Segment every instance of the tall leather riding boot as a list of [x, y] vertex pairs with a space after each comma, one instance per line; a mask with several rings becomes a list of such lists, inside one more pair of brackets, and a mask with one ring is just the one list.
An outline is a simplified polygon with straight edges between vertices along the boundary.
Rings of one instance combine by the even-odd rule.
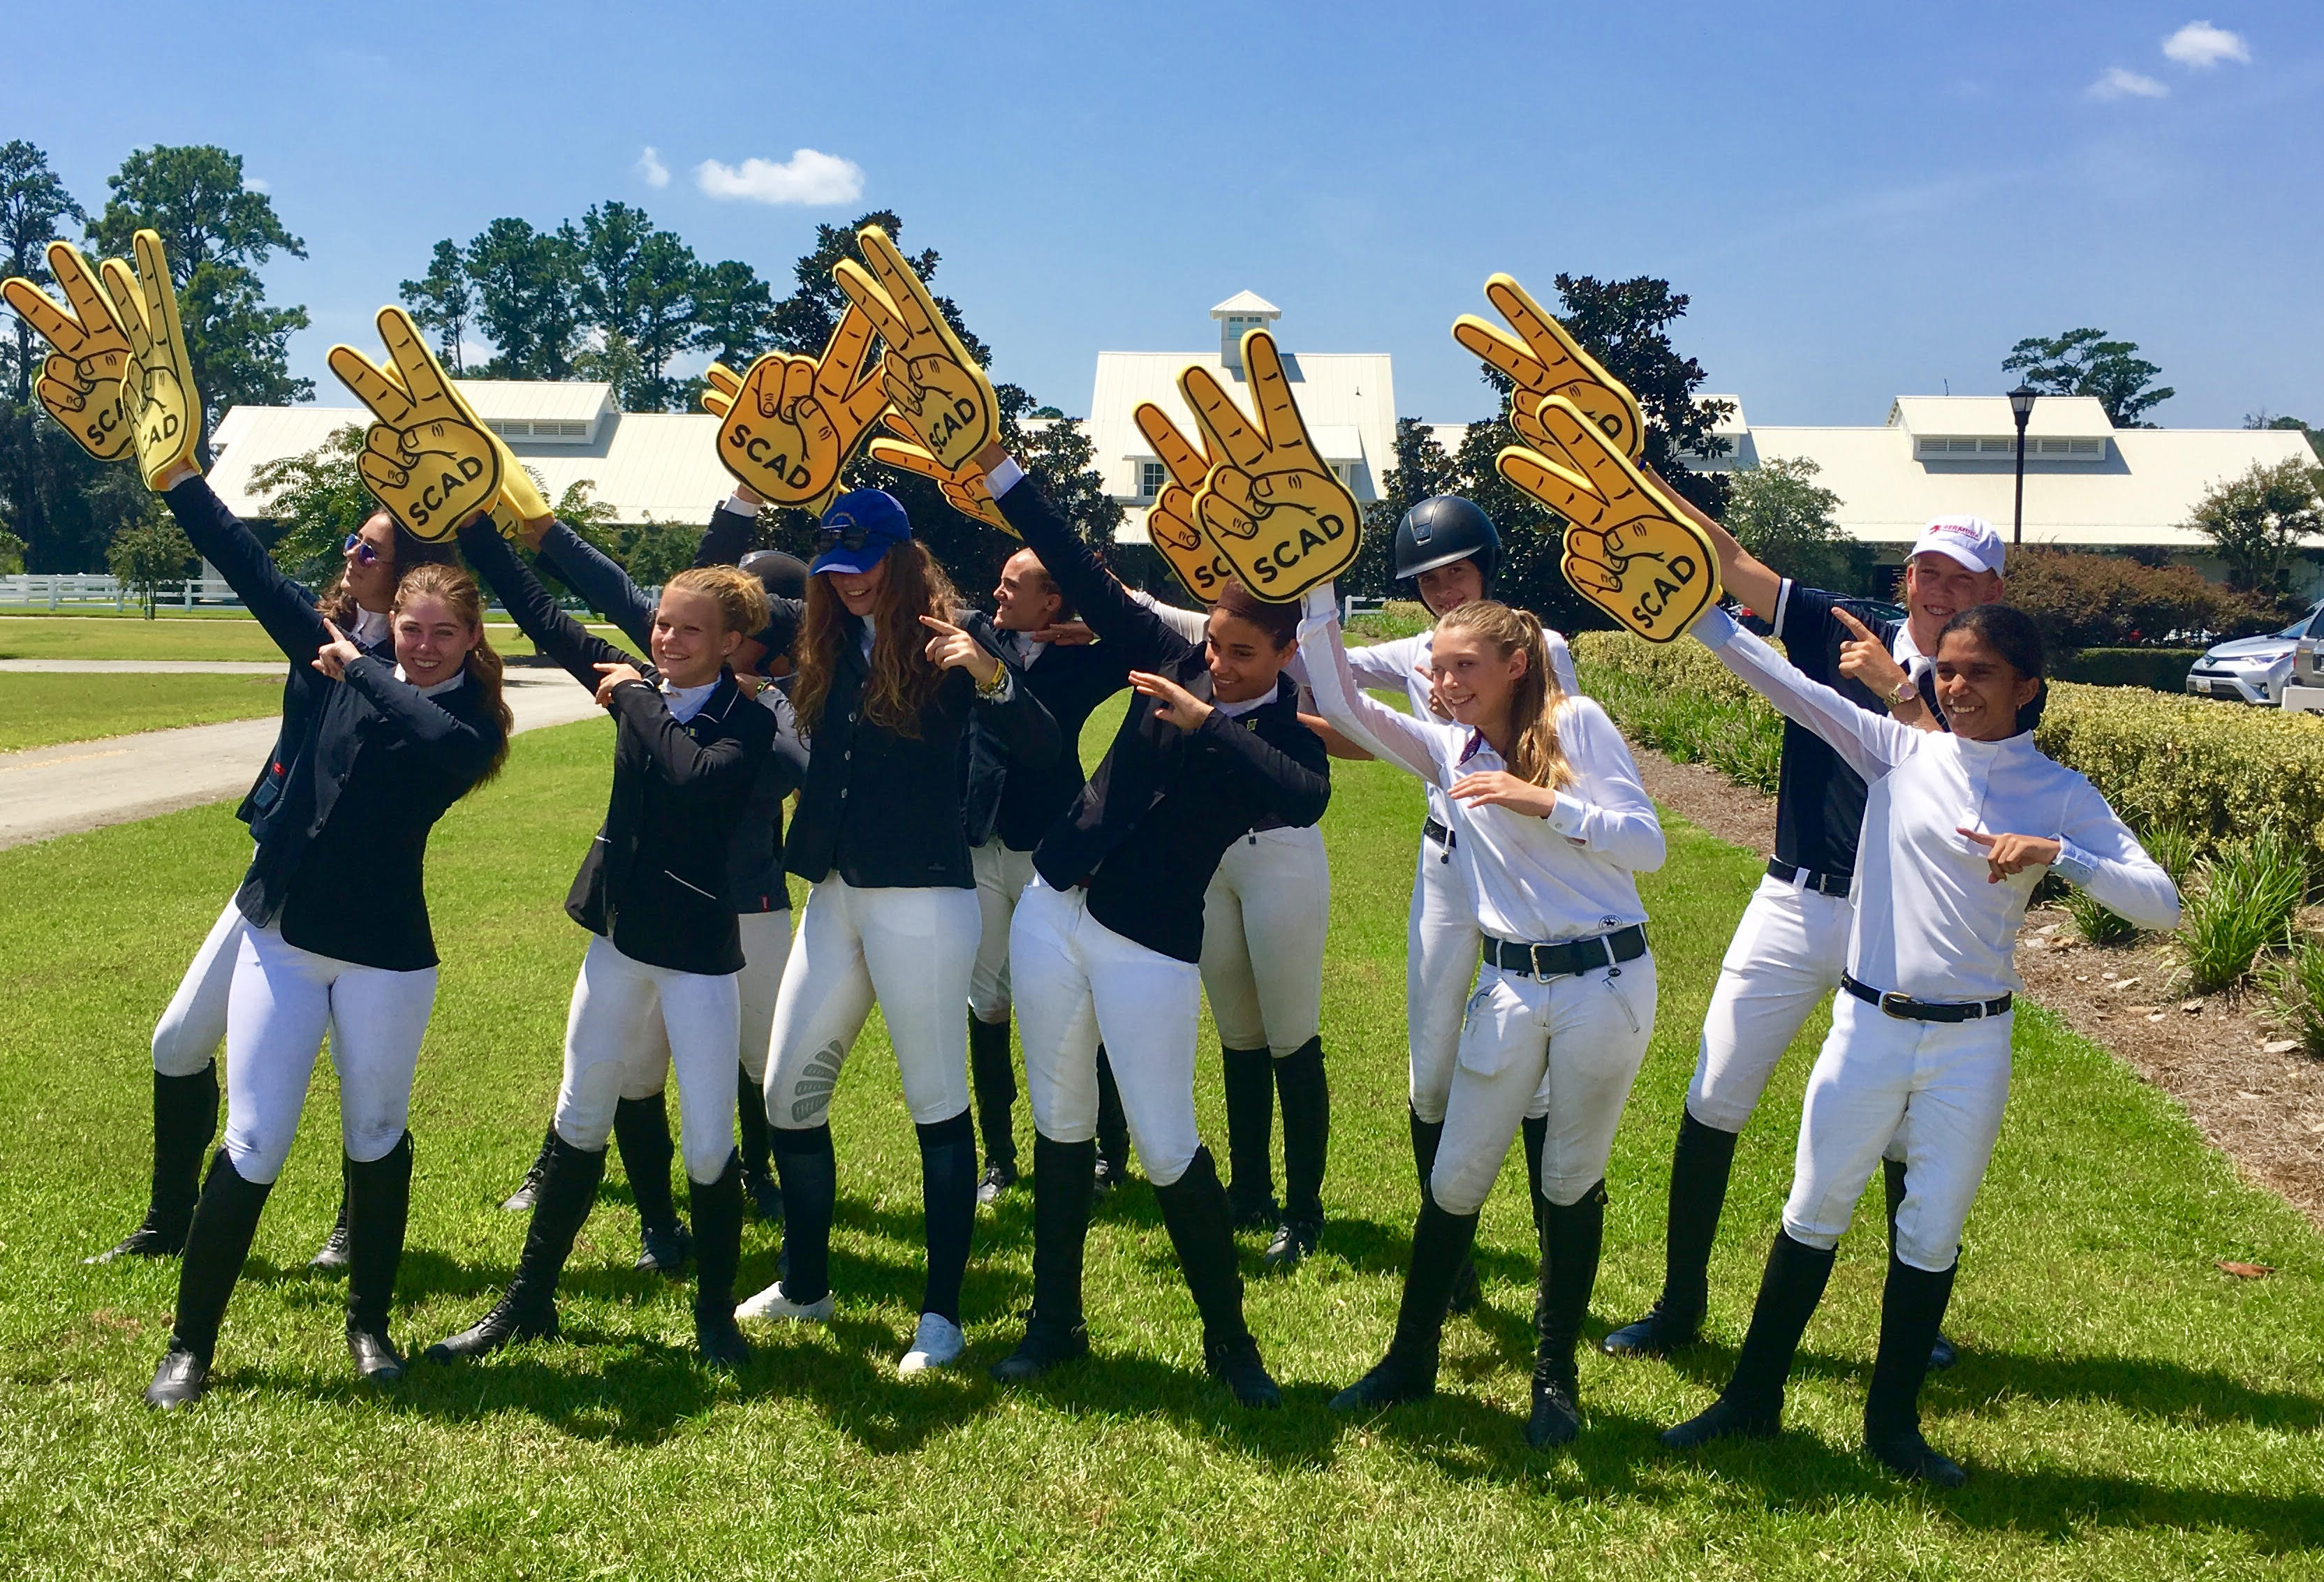
[[427, 1359], [439, 1364], [484, 1355], [515, 1340], [554, 1338], [559, 1332], [555, 1292], [577, 1233], [592, 1209], [606, 1162], [606, 1150], [584, 1151], [558, 1137], [554, 1138], [536, 1193], [536, 1201], [515, 1274], [498, 1303], [476, 1324], [427, 1348]]
[[991, 1377], [1001, 1383], [1025, 1383], [1089, 1351], [1082, 1302], [1085, 1242], [1095, 1187], [1096, 1143], [1058, 1143], [1036, 1132], [1034, 1145], [1034, 1243], [1032, 1255], [1033, 1295], [1025, 1334], [1016, 1350], [991, 1369]]
[[1879, 1347], [1864, 1410], [1866, 1449], [1901, 1476], [1951, 1487], [1966, 1483], [1966, 1471], [1929, 1446], [1920, 1431], [1917, 1402], [1929, 1368], [1931, 1351], [1950, 1300], [1958, 1265], [1933, 1274], [1907, 1265], [1892, 1252], [1884, 1294]]
[[782, 1291], [787, 1298], [798, 1305], [812, 1305], [829, 1293], [828, 1265], [829, 1237], [835, 1209], [835, 1155], [828, 1123], [807, 1129], [770, 1128], [770, 1153], [778, 1173], [785, 1200]]
[[1010, 1042], [1010, 1023], [1005, 1018], [996, 1023], [983, 1022], [971, 1013], [968, 1017], [970, 1076], [986, 1164], [1009, 1165], [1012, 1173], [1018, 1157], [1013, 1134], [1013, 1105], [1018, 1094]]
[[1834, 1250], [1811, 1248], [1779, 1229], [1771, 1249], [1750, 1324], [1729, 1385], [1709, 1410], [1662, 1435], [1665, 1445], [1683, 1449], [1729, 1435], [1770, 1437], [1778, 1430], [1786, 1381], [1801, 1337], [1822, 1294], [1835, 1260]]
[[676, 1209], [670, 1177], [676, 1150], [670, 1136], [665, 1093], [658, 1092], [646, 1098], [618, 1099], [613, 1122], [613, 1138], [639, 1212], [641, 1248], [635, 1268], [678, 1278], [692, 1251], [691, 1237]]
[[1097, 1191], [1108, 1191], [1129, 1179], [1130, 1139], [1120, 1092], [1104, 1045], [1099, 1045], [1095, 1059], [1099, 1094], [1099, 1108], [1096, 1135], [1097, 1156], [1093, 1170]]
[[1600, 1345], [1611, 1356], [1659, 1356], [1698, 1340], [1708, 1301], [1708, 1267], [1729, 1184], [1738, 1134], [1722, 1131], [1702, 1123], [1684, 1111], [1674, 1151], [1666, 1217], [1665, 1280], [1661, 1292], [1645, 1318], [1609, 1333]]
[[1479, 1216], [1450, 1214], [1425, 1195], [1412, 1237], [1412, 1250], [1394, 1335], [1383, 1361], [1329, 1403], [1334, 1412], [1361, 1411], [1423, 1398], [1434, 1392], [1437, 1375], [1443, 1327], [1458, 1274], [1468, 1264], [1473, 1246]]
[[1274, 1061], [1268, 1049], [1243, 1050], [1222, 1046], [1230, 1169], [1228, 1193], [1235, 1228], [1273, 1229], [1281, 1213], [1275, 1199], [1272, 1164], [1275, 1090]]
[[947, 1120], [917, 1126], [923, 1179], [923, 1216], [927, 1271], [921, 1312], [936, 1314], [959, 1325], [961, 1289], [971, 1251], [978, 1187], [976, 1134], [968, 1111], [964, 1110]]
[[761, 1082], [752, 1075], [748, 1066], [737, 1062], [737, 1104], [740, 1163], [746, 1203], [765, 1223], [779, 1223], [782, 1216], [781, 1197], [771, 1170], [769, 1145], [769, 1130]]
[[351, 1261], [347, 1200], [343, 1179], [343, 1189], [333, 1228], [327, 1233], [326, 1240], [309, 1262], [308, 1268], [327, 1275], [344, 1274], [349, 1267]]
[[1528, 1442], [1537, 1448], [1571, 1442], [1581, 1430], [1575, 1348], [1587, 1312], [1601, 1258], [1607, 1196], [1602, 1181], [1594, 1184], [1574, 1204], [1558, 1205], [1541, 1199], [1541, 1267], [1536, 1311], [1537, 1346], [1533, 1379], [1533, 1405], [1527, 1429]]
[[696, 1283], [694, 1305], [698, 1351], [707, 1364], [719, 1369], [746, 1366], [752, 1352], [734, 1320], [734, 1283], [739, 1265], [743, 1198], [742, 1164], [738, 1156], [731, 1154], [717, 1179], [708, 1184], [689, 1180], [689, 1203], [694, 1224]]
[[1321, 1189], [1326, 1168], [1330, 1123], [1329, 1090], [1321, 1036], [1310, 1040], [1291, 1054], [1271, 1063], [1283, 1118], [1284, 1146], [1285, 1220], [1302, 1226], [1320, 1226], [1323, 1217]]
[[[1425, 1207], [1434, 1201], [1431, 1182], [1434, 1161], [1441, 1144], [1443, 1122], [1425, 1122], [1408, 1106], [1407, 1112], [1411, 1145], [1422, 1204]], [[1462, 1313], [1473, 1310], [1481, 1299], [1480, 1283], [1473, 1263], [1473, 1245], [1454, 1273], [1448, 1309], [1451, 1313]]]
[[[1906, 1162], [1883, 1157], [1883, 1169], [1887, 1228], [1892, 1258], [1895, 1256], [1897, 1215], [1906, 1194]], [[1951, 1367], [1958, 1359], [1957, 1348], [1941, 1331], [1932, 1339], [1929, 1366], [1932, 1369], [1941, 1370]]]
[[224, 1149], [217, 1151], [188, 1228], [171, 1340], [144, 1399], [149, 1404], [166, 1411], [189, 1403], [203, 1393], [225, 1311], [246, 1258], [272, 1183], [254, 1183], [239, 1176]]
[[396, 1276], [404, 1244], [413, 1159], [413, 1141], [408, 1130], [388, 1154], [373, 1162], [343, 1161], [350, 1255], [346, 1337], [359, 1375], [370, 1382], [385, 1383], [402, 1378], [406, 1364], [391, 1341], [390, 1326]]
[[1155, 1187], [1155, 1197], [1204, 1325], [1205, 1368], [1211, 1375], [1227, 1384], [1241, 1405], [1269, 1407], [1281, 1404], [1280, 1390], [1267, 1373], [1242, 1313], [1242, 1281], [1238, 1267], [1228, 1200], [1208, 1147], [1198, 1146], [1185, 1173], [1176, 1182]]
[[558, 1141], [553, 1121], [546, 1129], [541, 1145], [518, 1189], [501, 1203], [502, 1209], [508, 1212], [530, 1212], [535, 1205], [539, 1185]]
[[214, 1061], [191, 1076], [173, 1077], [154, 1072], [152, 1091], [153, 1155], [148, 1209], [140, 1226], [115, 1246], [84, 1260], [94, 1265], [124, 1255], [157, 1257], [176, 1255], [182, 1247], [201, 1188], [202, 1162], [217, 1129], [219, 1092], [216, 1065]]
[[1543, 1231], [1545, 1200], [1542, 1192], [1543, 1156], [1547, 1136], [1548, 1120], [1546, 1117], [1526, 1117], [1521, 1123], [1521, 1134], [1528, 1176], [1529, 1202], [1537, 1238]]

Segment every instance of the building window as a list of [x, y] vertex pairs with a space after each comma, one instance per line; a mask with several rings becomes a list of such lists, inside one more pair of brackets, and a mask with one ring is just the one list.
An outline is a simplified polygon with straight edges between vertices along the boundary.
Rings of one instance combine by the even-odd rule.
[[1139, 463], [1139, 496], [1142, 499], [1154, 499], [1168, 481], [1164, 464], [1157, 460]]

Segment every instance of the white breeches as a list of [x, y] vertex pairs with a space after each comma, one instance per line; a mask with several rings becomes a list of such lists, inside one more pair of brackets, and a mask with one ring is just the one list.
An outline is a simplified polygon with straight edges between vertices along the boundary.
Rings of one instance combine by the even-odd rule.
[[1330, 869], [1320, 831], [1311, 826], [1247, 832], [1228, 848], [1205, 893], [1200, 974], [1222, 1045], [1232, 1050], [1268, 1049], [1277, 1058], [1294, 1053], [1319, 1031], [1323, 955], [1330, 915]]
[[979, 938], [979, 899], [973, 890], [945, 888], [855, 888], [835, 875], [814, 886], [792, 941], [776, 1007], [764, 1089], [769, 1121], [776, 1129], [806, 1130], [825, 1124], [843, 1065], [875, 1001], [883, 1012], [909, 1113], [922, 1126], [947, 1120], [967, 1110], [966, 1028], [962, 1016]]
[[401, 971], [362, 966], [309, 952], [285, 943], [278, 929], [245, 927], [236, 948], [226, 1025], [227, 1116], [222, 1144], [238, 1174], [255, 1184], [276, 1180], [292, 1145], [311, 1074], [327, 1034], [339, 1082], [343, 1150], [348, 1158], [364, 1164], [388, 1154], [405, 1133], [417, 1058], [432, 1007], [437, 969]]
[[[737, 915], [745, 965], [736, 976], [740, 1004], [737, 1058], [754, 1082], [763, 1082], [774, 1011], [789, 944], [790, 913], [787, 908]], [[635, 1057], [624, 1064], [620, 1098], [629, 1100], [645, 1099], [663, 1091], [670, 1062], [669, 1044], [659, 1017], [649, 1017]]]
[[[1434, 1125], [1443, 1122], [1472, 983], [1478, 971], [1483, 938], [1461, 869], [1445, 860], [1446, 848], [1424, 832], [1408, 917], [1406, 965], [1410, 1105], [1421, 1121]], [[1548, 1114], [1547, 1078], [1524, 1112], [1529, 1119]]]
[[1020, 895], [1034, 877], [1033, 852], [1009, 850], [997, 835], [971, 851], [981, 927], [968, 989], [969, 1010], [982, 1023], [997, 1024], [1008, 1021], [1010, 1007], [1010, 936], [1014, 912]]
[[563, 1074], [555, 1118], [556, 1131], [570, 1145], [591, 1153], [604, 1150], [612, 1131], [618, 1099], [648, 1096], [659, 1090], [665, 1064], [677, 1072], [680, 1110], [680, 1149], [690, 1181], [707, 1184], [717, 1181], [734, 1148], [735, 1058], [741, 1010], [737, 975], [693, 973], [641, 963], [622, 953], [607, 937], [594, 936], [580, 970], [569, 1008]]
[[1542, 1195], [1554, 1205], [1571, 1205], [1603, 1178], [1621, 1114], [1651, 1035], [1655, 1002], [1656, 967], [1651, 952], [1618, 967], [1542, 981], [1486, 966], [1471, 998], [1459, 1048], [1430, 1189], [1439, 1206], [1456, 1215], [1480, 1211], [1536, 1094], [1546, 1091], [1548, 1125], [1541, 1161]]
[[1182, 1177], [1199, 1146], [1192, 1090], [1203, 985], [1197, 965], [1170, 958], [1114, 933], [1088, 915], [1085, 890], [1056, 891], [1037, 878], [1019, 902], [1011, 936], [1017, 1018], [1024, 1050], [1029, 1101], [1038, 1134], [1059, 1143], [1085, 1143], [1096, 1136], [1099, 1097], [1094, 1055], [1104, 1043], [1133, 1144], [1151, 1182], [1167, 1187]]
[[1895, 1251], [1903, 1263], [1933, 1274], [1951, 1267], [1959, 1256], [1961, 1233], [1998, 1135], [2009, 1084], [2014, 1014], [1960, 1024], [1933, 1024], [1894, 1018], [1845, 994], [1835, 1002], [1832, 1026], [1811, 1074], [1803, 1108], [1794, 1182], [1782, 1218], [1786, 1234], [1810, 1246], [1831, 1249], [1847, 1230], [1857, 1202], [1893, 1136], [1904, 1141], [1905, 1194], [1897, 1212]]
[[240, 942], [247, 928], [246, 920], [230, 898], [189, 966], [170, 1003], [154, 1029], [152, 1044], [154, 1071], [166, 1077], [189, 1077], [212, 1062], [226, 1031], [228, 1006]]
[[1699, 1122], [1722, 1131], [1737, 1134], [1745, 1128], [1778, 1062], [1820, 1002], [1838, 988], [1845, 967], [1854, 907], [1849, 898], [1830, 897], [1766, 876], [1761, 879], [1729, 943], [1707, 1013], [1686, 1105]]

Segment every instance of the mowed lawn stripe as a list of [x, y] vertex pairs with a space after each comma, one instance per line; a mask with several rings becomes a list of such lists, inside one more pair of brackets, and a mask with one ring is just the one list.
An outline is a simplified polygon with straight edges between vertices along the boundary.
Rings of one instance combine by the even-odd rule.
[[[1535, 1254], [1514, 1158], [1480, 1233], [1486, 1311], [1450, 1325], [1439, 1399], [1354, 1424], [1321, 1403], [1377, 1358], [1392, 1325], [1415, 1199], [1405, 1119], [1404, 919], [1422, 803], [1410, 779], [1379, 766], [1336, 764], [1325, 1027], [1335, 1121], [1323, 1253], [1289, 1280], [1267, 1281], [1247, 1238], [1250, 1321], [1291, 1400], [1282, 1413], [1242, 1414], [1200, 1372], [1199, 1329], [1144, 1184], [1100, 1201], [1086, 1280], [1096, 1360], [1028, 1392], [998, 1393], [982, 1372], [1013, 1344], [1029, 1290], [1029, 1194], [982, 1215], [965, 1298], [971, 1350], [958, 1373], [898, 1382], [920, 1288], [918, 1158], [878, 1016], [851, 1059], [834, 1115], [842, 1173], [833, 1328], [765, 1335], [756, 1367], [731, 1381], [694, 1366], [687, 1288], [631, 1273], [637, 1227], [618, 1168], [575, 1254], [562, 1303], [567, 1338], [367, 1394], [355, 1386], [338, 1334], [343, 1285], [304, 1274], [337, 1193], [337, 1111], [327, 1058], [225, 1330], [213, 1395], [168, 1420], [137, 1403], [166, 1333], [175, 1265], [78, 1262], [126, 1231], [144, 1201], [151, 1023], [241, 869], [246, 837], [221, 805], [0, 854], [0, 1552], [12, 1574], [733, 1577], [1944, 1576], [2090, 1577], [2308, 1571], [2324, 1525], [2319, 1236], [2281, 1201], [2242, 1185], [2169, 1102], [2036, 1010], [2020, 1017], [2015, 1092], [1949, 1322], [1965, 1359], [1927, 1392], [1931, 1438], [1973, 1467], [1971, 1487], [1943, 1498], [1900, 1488], [1854, 1451], [1886, 1255], [1875, 1186], [1808, 1338], [1783, 1439], [1673, 1459], [1652, 1434], [1704, 1403], [1730, 1365], [1788, 1178], [1800, 1091], [1823, 1020], [1803, 1034], [1743, 1143], [1713, 1277], [1712, 1344], [1672, 1366], [1582, 1360], [1587, 1430], [1572, 1454], [1534, 1455], [1522, 1443]], [[558, 907], [603, 808], [611, 732], [593, 722], [523, 736], [502, 780], [452, 812], [436, 835], [430, 889], [445, 965], [413, 1110], [419, 1168], [395, 1332], [412, 1349], [479, 1314], [512, 1267], [525, 1222], [496, 1209], [535, 1150], [553, 1097], [567, 998], [586, 939]], [[1669, 864], [1645, 882], [1663, 989], [1655, 1040], [1615, 1150], [1606, 1261], [1589, 1333], [1637, 1316], [1659, 1285], [1664, 1182], [1704, 1002], [1757, 860], [1674, 821]], [[1205, 1137], [1223, 1146], [1214, 1041], [1205, 1027], [1199, 1095]], [[746, 1228], [743, 1288], [770, 1276], [775, 1233]], [[2222, 1256], [2273, 1265], [2268, 1280], [2236, 1282], [2212, 1266]]]

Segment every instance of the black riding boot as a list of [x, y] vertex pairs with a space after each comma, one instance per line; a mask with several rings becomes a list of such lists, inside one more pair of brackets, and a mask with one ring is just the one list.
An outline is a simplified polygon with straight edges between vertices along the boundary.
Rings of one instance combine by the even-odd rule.
[[152, 1099], [153, 1157], [148, 1209], [142, 1225], [115, 1246], [84, 1261], [95, 1265], [125, 1255], [158, 1257], [176, 1255], [182, 1249], [201, 1186], [202, 1163], [217, 1127], [219, 1092], [215, 1062], [190, 1076], [172, 1077], [154, 1072]]
[[1129, 1180], [1130, 1145], [1128, 1127], [1119, 1090], [1105, 1048], [1102, 1044], [1096, 1053], [1096, 1068], [1099, 1093], [1099, 1108], [1096, 1136], [1097, 1156], [1093, 1166], [1095, 1191], [1107, 1191]]
[[770, 1128], [770, 1153], [780, 1180], [786, 1208], [780, 1285], [785, 1299], [802, 1306], [813, 1305], [829, 1293], [828, 1265], [829, 1237], [835, 1209], [835, 1155], [828, 1123], [803, 1130]]
[[1155, 1188], [1157, 1201], [1204, 1325], [1205, 1370], [1228, 1385], [1240, 1403], [1248, 1407], [1279, 1407], [1281, 1392], [1265, 1369], [1257, 1344], [1243, 1319], [1242, 1294], [1227, 1194], [1219, 1182], [1208, 1147], [1198, 1147], [1185, 1173], [1176, 1182]]
[[1707, 1307], [1709, 1263], [1729, 1183], [1738, 1135], [1707, 1126], [1685, 1111], [1674, 1151], [1666, 1217], [1665, 1282], [1647, 1315], [1605, 1336], [1600, 1347], [1609, 1357], [1660, 1356], [1698, 1341]]
[[1242, 1050], [1222, 1046], [1222, 1052], [1230, 1168], [1227, 1191], [1233, 1228], [1272, 1229], [1280, 1222], [1281, 1211], [1275, 1196], [1272, 1166], [1275, 1093], [1274, 1060], [1268, 1049]]
[[986, 1023], [971, 1013], [968, 1019], [970, 1076], [986, 1165], [975, 1192], [979, 1202], [992, 1202], [1018, 1180], [1018, 1153], [1013, 1136], [1013, 1105], [1018, 1093], [1011, 1053], [1010, 1022]]
[[1331, 1410], [1345, 1412], [1365, 1411], [1424, 1398], [1434, 1392], [1443, 1327], [1458, 1274], [1468, 1265], [1478, 1224], [1478, 1215], [1450, 1215], [1429, 1197], [1424, 1196], [1412, 1238], [1412, 1253], [1393, 1338], [1383, 1361], [1330, 1401]]
[[714, 1368], [734, 1369], [748, 1366], [752, 1351], [734, 1321], [734, 1283], [739, 1264], [743, 1198], [742, 1166], [738, 1156], [730, 1156], [717, 1180], [707, 1184], [689, 1180], [689, 1202], [694, 1223], [696, 1282], [694, 1307], [698, 1353]]
[[658, 1092], [645, 1099], [617, 1100], [613, 1126], [613, 1140], [631, 1186], [639, 1216], [641, 1250], [633, 1268], [675, 1279], [680, 1277], [692, 1250], [692, 1237], [676, 1210], [671, 1182], [674, 1147], [669, 1133], [665, 1094]]
[[[1408, 1107], [1407, 1112], [1411, 1144], [1423, 1207], [1434, 1202], [1431, 1178], [1443, 1128], [1443, 1121], [1426, 1122]], [[1480, 1286], [1474, 1265], [1473, 1246], [1454, 1273], [1448, 1308], [1450, 1313], [1465, 1313], [1474, 1309], [1481, 1299]]]
[[1530, 1209], [1537, 1239], [1544, 1228], [1545, 1200], [1542, 1193], [1543, 1157], [1547, 1135], [1548, 1120], [1546, 1117], [1527, 1117], [1521, 1121], [1521, 1136], [1528, 1175]]
[[396, 1275], [404, 1243], [413, 1158], [413, 1145], [408, 1130], [387, 1154], [365, 1164], [346, 1159], [343, 1164], [350, 1257], [346, 1338], [359, 1375], [369, 1383], [390, 1383], [403, 1377], [406, 1364], [389, 1337]]
[[148, 1404], [168, 1411], [198, 1399], [204, 1390], [219, 1329], [232, 1291], [245, 1261], [272, 1183], [253, 1183], [239, 1176], [223, 1148], [216, 1154], [185, 1237], [178, 1296], [169, 1346], [144, 1397]]
[[1958, 1265], [1935, 1274], [1909, 1266], [1891, 1254], [1884, 1295], [1879, 1347], [1865, 1408], [1866, 1450], [1900, 1476], [1950, 1488], [1964, 1485], [1968, 1475], [1962, 1467], [1930, 1447], [1920, 1431], [1917, 1399], [1931, 1363], [1930, 1354], [1950, 1299]]
[[334, 1226], [322, 1245], [308, 1264], [309, 1269], [328, 1275], [343, 1274], [347, 1271], [352, 1259], [348, 1221], [348, 1206], [343, 1180], [343, 1190]]
[[949, 1119], [916, 1127], [922, 1166], [924, 1237], [927, 1268], [921, 1312], [937, 1315], [959, 1325], [961, 1289], [972, 1247], [977, 1196], [976, 1134], [967, 1110]]
[[1014, 1351], [991, 1370], [993, 1380], [1005, 1384], [1026, 1383], [1060, 1365], [1087, 1355], [1089, 1347], [1081, 1303], [1084, 1248], [1095, 1182], [1096, 1143], [1058, 1143], [1037, 1133], [1034, 1145], [1034, 1198], [1033, 1296], [1025, 1335]]
[[1730, 1381], [1720, 1397], [1707, 1411], [1662, 1434], [1663, 1444], [1683, 1449], [1728, 1436], [1771, 1437], [1778, 1430], [1787, 1375], [1802, 1335], [1822, 1294], [1833, 1265], [1834, 1251], [1812, 1249], [1779, 1230], [1771, 1248], [1753, 1315]]
[[553, 1123], [545, 1131], [543, 1142], [518, 1189], [501, 1203], [503, 1209], [509, 1212], [530, 1212], [535, 1205], [539, 1187], [558, 1140]]
[[1283, 1118], [1286, 1203], [1281, 1222], [1264, 1258], [1268, 1268], [1286, 1273], [1316, 1250], [1324, 1218], [1321, 1190], [1326, 1164], [1329, 1134], [1329, 1092], [1322, 1044], [1319, 1037], [1311, 1039], [1292, 1053], [1272, 1062]]
[[[1893, 1260], [1896, 1243], [1896, 1218], [1906, 1193], [1906, 1162], [1884, 1157], [1883, 1164], [1885, 1193], [1889, 1241]], [[1941, 1370], [1951, 1367], [1958, 1359], [1957, 1347], [1944, 1336], [1940, 1332], [1933, 1337], [1928, 1366], [1931, 1369]]]
[[1577, 1437], [1581, 1426], [1575, 1349], [1600, 1263], [1607, 1196], [1602, 1180], [1572, 1205], [1556, 1205], [1539, 1198], [1541, 1266], [1536, 1311], [1537, 1342], [1526, 1440], [1536, 1448], [1566, 1444]]
[[782, 1199], [770, 1167], [768, 1124], [761, 1085], [738, 1060], [737, 1068], [738, 1130], [740, 1138], [739, 1158], [746, 1203], [766, 1224], [779, 1223], [782, 1217]]
[[536, 1191], [536, 1203], [515, 1275], [497, 1304], [474, 1326], [428, 1347], [427, 1360], [440, 1364], [487, 1354], [514, 1341], [553, 1338], [559, 1332], [555, 1290], [576, 1235], [590, 1212], [605, 1167], [606, 1151], [583, 1151], [555, 1136]]

